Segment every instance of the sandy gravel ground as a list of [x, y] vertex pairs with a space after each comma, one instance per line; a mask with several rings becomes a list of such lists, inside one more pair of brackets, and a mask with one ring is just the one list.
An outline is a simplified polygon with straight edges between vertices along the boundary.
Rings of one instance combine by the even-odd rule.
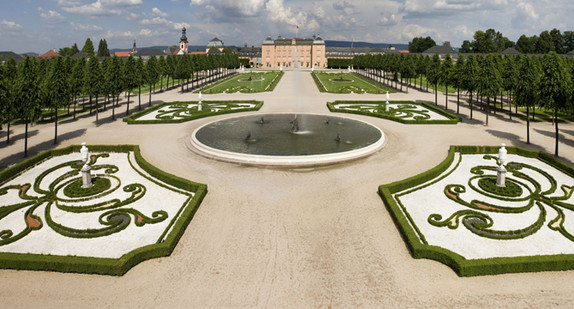
[[[96, 128], [94, 116], [75, 121], [64, 121], [59, 127], [61, 147], [85, 141], [89, 144], [139, 144], [146, 159], [157, 167], [181, 177], [208, 184], [209, 193], [171, 256], [143, 262], [121, 277], [30, 271], [0, 270], [0, 303], [2, 308], [61, 307], [116, 308], [301, 308], [485, 307], [540, 308], [573, 306], [574, 271], [459, 278], [451, 269], [437, 262], [412, 258], [377, 193], [378, 185], [413, 176], [434, 166], [445, 158], [449, 145], [460, 144], [494, 145], [504, 143], [554, 153], [553, 125], [549, 123], [534, 123], [531, 129], [531, 146], [525, 143], [526, 129], [523, 121], [491, 115], [488, 127], [484, 125], [485, 113], [475, 111], [475, 120], [468, 120], [466, 104], [461, 110], [463, 123], [456, 125], [405, 125], [386, 120], [355, 115], [348, 117], [367, 121], [382, 128], [388, 140], [385, 148], [370, 157], [347, 163], [307, 170], [271, 169], [242, 166], [208, 159], [189, 152], [187, 140], [194, 129], [214, 118], [173, 125], [127, 125], [119, 120], [112, 122], [107, 111], [100, 116], [107, 121]], [[328, 114], [327, 101], [353, 99], [384, 100], [384, 95], [346, 95], [320, 94], [308, 72], [288, 71], [273, 93], [205, 95], [203, 99], [254, 99], [266, 101], [260, 112], [307, 112]], [[23, 130], [22, 125], [13, 127], [14, 143], [7, 148], [3, 131], [0, 152], [1, 167], [22, 160]], [[53, 124], [34, 126], [29, 140], [32, 153], [52, 147]], [[574, 160], [574, 125], [561, 124], [560, 156], [571, 165]], [[154, 101], [196, 100], [197, 94], [181, 94], [173, 90], [152, 96]], [[406, 94], [393, 94], [390, 99], [434, 101], [434, 95], [411, 90]], [[452, 112], [456, 106], [456, 96], [452, 96], [448, 107]], [[439, 105], [444, 106], [445, 97], [439, 94]], [[126, 111], [122, 104], [121, 115]]]

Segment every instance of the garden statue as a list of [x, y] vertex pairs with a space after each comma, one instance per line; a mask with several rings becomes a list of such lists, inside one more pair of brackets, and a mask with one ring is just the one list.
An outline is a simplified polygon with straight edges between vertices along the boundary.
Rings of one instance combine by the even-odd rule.
[[496, 185], [499, 187], [505, 187], [506, 185], [505, 183], [507, 170], [506, 169], [504, 165], [506, 164], [507, 158], [507, 151], [504, 143], [502, 143], [498, 153], [499, 160], [500, 164], [497, 168], [497, 180]]
[[387, 90], [386, 93], [385, 98], [386, 96], [385, 111], [388, 112], [389, 110], [389, 94]]
[[202, 111], [202, 97], [201, 90], [198, 95], [198, 111]]
[[86, 146], [86, 144], [85, 142], [81, 142], [82, 146], [80, 150], [81, 158], [82, 162], [87, 163], [87, 162], [89, 158], [89, 150]]

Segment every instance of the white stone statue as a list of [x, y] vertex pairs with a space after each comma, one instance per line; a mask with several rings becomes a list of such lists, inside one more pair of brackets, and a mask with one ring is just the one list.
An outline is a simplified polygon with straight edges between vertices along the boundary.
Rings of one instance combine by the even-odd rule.
[[498, 153], [499, 160], [501, 165], [505, 165], [507, 161], [507, 150], [505, 147], [505, 143], [502, 143]]
[[505, 183], [507, 170], [505, 169], [504, 165], [500, 165], [499, 167], [498, 165], [497, 171], [496, 186], [500, 187], [504, 187], [506, 186]]
[[81, 188], [89, 188], [93, 186], [93, 184], [91, 180], [91, 176], [90, 171], [91, 173], [91, 168], [87, 163], [85, 163], [81, 170], [82, 176], [82, 184]]
[[86, 144], [85, 142], [81, 142], [82, 146], [80, 150], [81, 158], [82, 162], [86, 163], [88, 161], [89, 157], [89, 150], [86, 146]]
[[387, 101], [388, 101], [390, 96], [389, 97], [389, 93], [390, 92], [386, 91], [386, 96], [385, 94], [386, 100]]

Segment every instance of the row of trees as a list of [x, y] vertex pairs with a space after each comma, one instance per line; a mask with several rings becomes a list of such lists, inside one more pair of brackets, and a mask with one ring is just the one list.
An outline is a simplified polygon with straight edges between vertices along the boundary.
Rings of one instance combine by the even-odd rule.
[[[80, 50], [75, 42], [71, 47], [66, 47], [60, 48], [58, 54], [63, 57], [70, 57], [80, 52]], [[106, 39], [101, 39], [98, 44], [97, 57], [110, 57], [110, 52], [107, 43]], [[94, 55], [95, 52], [94, 45], [90, 38], [87, 38], [85, 43], [81, 51], [83, 53], [87, 55]]]
[[[550, 31], [543, 31], [538, 35], [534, 35], [530, 37], [522, 35], [515, 43], [496, 30], [491, 28], [485, 31], [479, 30], [474, 33], [473, 40], [464, 40], [459, 51], [462, 53], [499, 53], [509, 47], [514, 47], [519, 51], [526, 54], [544, 54], [553, 51], [559, 54], [564, 54], [574, 50], [574, 31], [566, 31], [563, 33], [558, 29], [555, 28]], [[435, 41], [429, 36], [425, 38], [421, 37], [415, 37], [409, 44], [409, 51], [412, 53], [420, 53], [436, 45]]]
[[420, 79], [419, 88], [423, 89], [423, 76], [427, 80], [427, 89], [429, 83], [434, 86], [435, 104], [438, 104], [438, 84], [446, 86], [445, 108], [448, 108], [448, 87], [457, 88], [457, 114], [459, 113], [461, 92], [467, 93], [470, 110], [469, 118], [473, 118], [474, 104], [480, 103], [486, 114], [486, 125], [492, 108], [496, 114], [498, 100], [501, 110], [505, 99], [508, 106], [509, 117], [512, 117], [512, 105], [516, 110], [518, 106], [526, 107], [527, 121], [527, 143], [530, 143], [530, 112], [536, 107], [552, 111], [556, 137], [555, 155], [558, 155], [558, 111], [571, 113], [574, 109], [574, 60], [557, 55], [554, 51], [542, 57], [532, 56], [503, 56], [496, 54], [459, 56], [455, 63], [449, 54], [442, 62], [437, 54], [432, 57], [419, 55], [364, 55], [356, 56], [353, 61], [355, 68], [363, 69], [366, 76], [377, 81], [385, 83], [402, 91], [403, 85], [410, 86], [413, 79]]
[[54, 145], [58, 141], [58, 113], [66, 112], [75, 119], [78, 102], [84, 102], [84, 108], [89, 109], [91, 115], [95, 110], [96, 124], [99, 124], [99, 112], [111, 106], [113, 120], [116, 116], [115, 110], [119, 105], [121, 92], [127, 92], [126, 115], [130, 112], [129, 106], [131, 93], [137, 91], [140, 110], [141, 108], [141, 86], [149, 85], [149, 105], [151, 105], [151, 96], [156, 84], [162, 89], [164, 77], [168, 87], [170, 79], [173, 87], [176, 79], [180, 79], [183, 92], [184, 85], [199, 81], [210, 82], [227, 73], [227, 69], [238, 68], [239, 62], [236, 55], [223, 54], [221, 55], [192, 55], [151, 57], [148, 61], [130, 56], [124, 59], [116, 57], [107, 57], [100, 62], [94, 55], [87, 60], [82, 58], [76, 59], [57, 57], [48, 60], [27, 57], [17, 65], [10, 57], [0, 68], [0, 124], [7, 124], [7, 143], [10, 144], [10, 125], [16, 118], [25, 123], [25, 136], [24, 155], [28, 155], [28, 126], [39, 118], [45, 111], [51, 111], [54, 124]]

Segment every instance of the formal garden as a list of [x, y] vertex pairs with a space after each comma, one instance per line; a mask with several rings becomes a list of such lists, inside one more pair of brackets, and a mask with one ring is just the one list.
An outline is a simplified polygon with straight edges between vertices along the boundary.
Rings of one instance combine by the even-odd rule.
[[[2, 268], [41, 270], [121, 275], [140, 262], [152, 258], [170, 255], [207, 192], [207, 186], [165, 173], [147, 162], [142, 156], [138, 146], [123, 145], [113, 146], [95, 146], [83, 149], [75, 146], [47, 151], [0, 172], [0, 218], [2, 225], [0, 236], [0, 264]], [[88, 186], [85, 179], [86, 168], [91, 179]]]
[[251, 93], [272, 91], [279, 82], [284, 73], [281, 71], [275, 71], [271, 72], [253, 72], [237, 74], [219, 82], [202, 88], [195, 92], [201, 92], [205, 94], [226, 93], [234, 93], [238, 92], [243, 93]]
[[321, 92], [340, 93], [361, 93], [382, 94], [388, 92], [386, 91], [394, 92], [393, 90], [379, 84], [368, 80], [361, 76], [349, 73], [337, 73], [313, 72], [312, 75], [315, 82]]
[[408, 124], [454, 124], [458, 123], [460, 119], [456, 116], [443, 110], [423, 102], [401, 101], [335, 101], [326, 103], [331, 112], [350, 113], [363, 115], [382, 118]]
[[[381, 186], [379, 192], [414, 258], [427, 258], [439, 261], [451, 267], [460, 276], [488, 275], [512, 272], [529, 272], [547, 270], [565, 270], [574, 269], [574, 234], [571, 215], [574, 204], [572, 197], [574, 186], [574, 168], [545, 153], [510, 146], [502, 156], [499, 147], [485, 146], [452, 146], [446, 159], [433, 169], [408, 179]], [[499, 184], [502, 167], [504, 171], [505, 182]]]

